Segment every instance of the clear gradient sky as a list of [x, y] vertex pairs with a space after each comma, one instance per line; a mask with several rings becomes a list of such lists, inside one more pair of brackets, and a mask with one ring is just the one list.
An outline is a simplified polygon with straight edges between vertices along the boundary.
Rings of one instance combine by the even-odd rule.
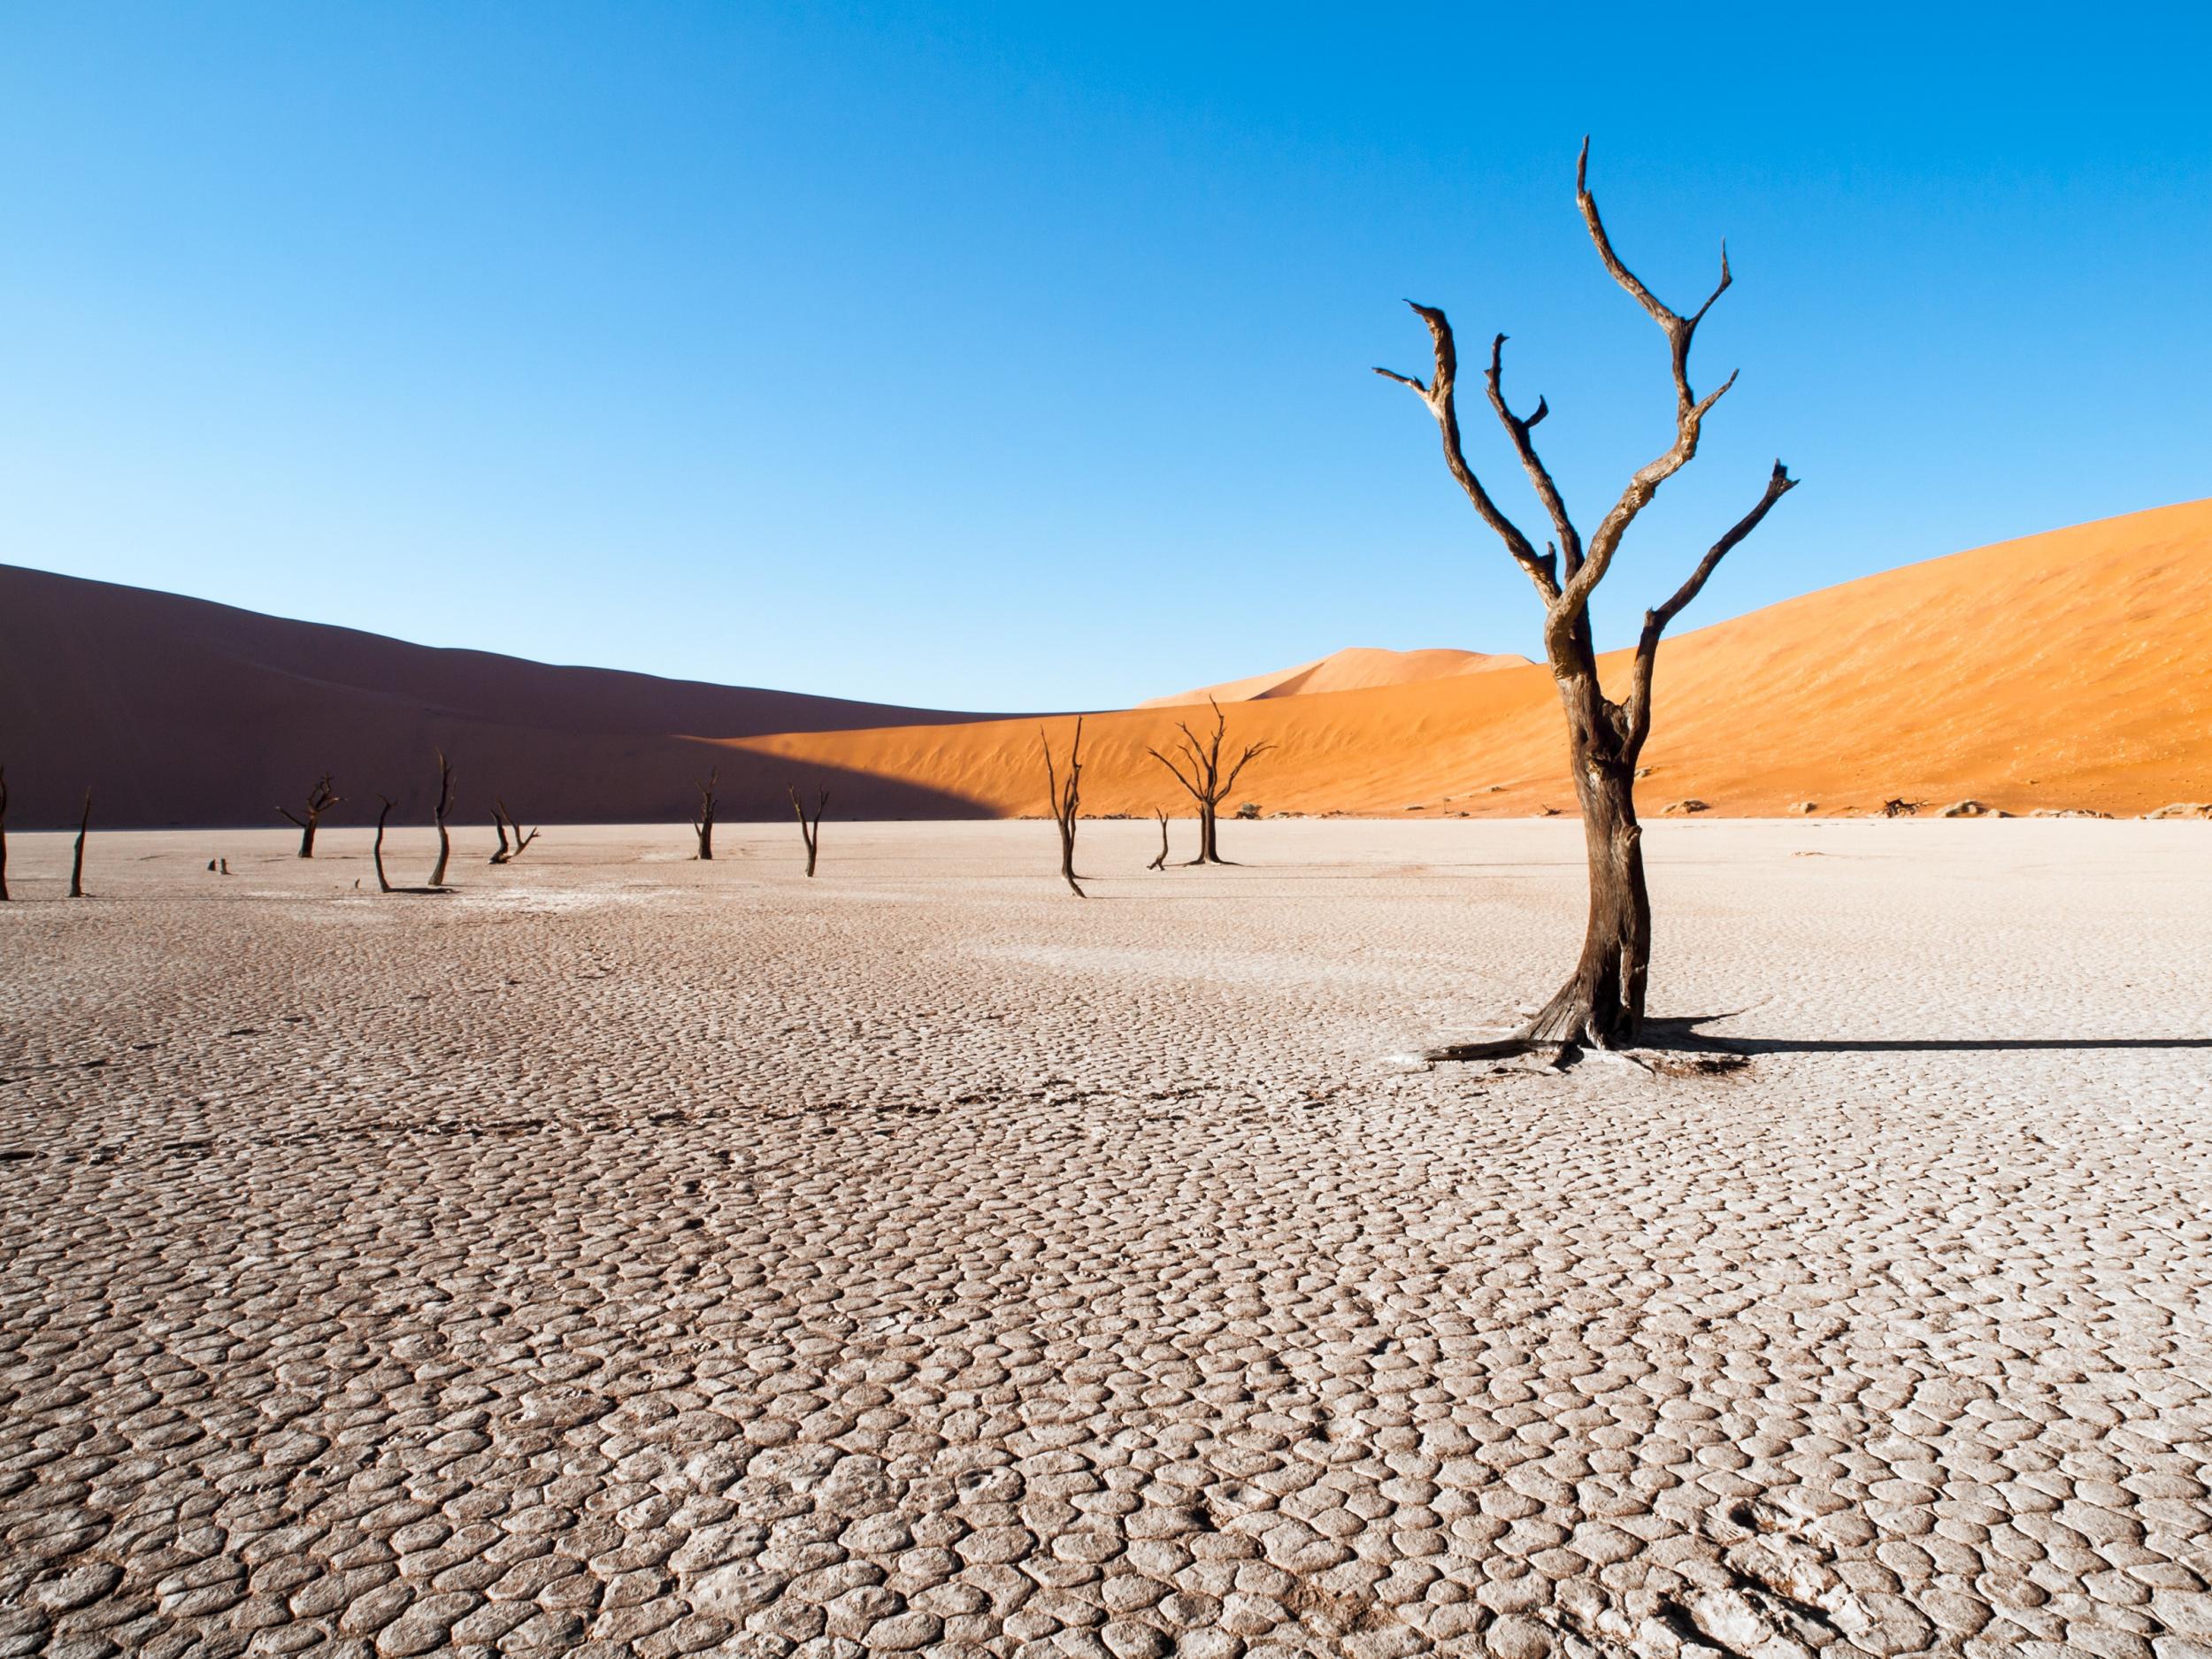
[[[1369, 365], [1425, 372], [1425, 336], [1401, 296], [1445, 304], [1471, 354], [1507, 329], [1509, 386], [1553, 407], [1540, 436], [1586, 526], [1670, 432], [1662, 338], [1597, 266], [1571, 205], [1575, 145], [1594, 134], [1593, 182], [1621, 250], [1664, 298], [1694, 304], [1727, 235], [1738, 280], [1699, 340], [1703, 384], [1742, 367], [1699, 459], [1637, 527], [1599, 612], [1609, 644], [1756, 495], [1778, 453], [1805, 481], [1710, 586], [1686, 627], [1878, 569], [2007, 537], [2212, 493], [2212, 7], [1455, 7], [347, 4], [11, 5], [0, 18], [0, 558], [419, 640], [696, 678], [964, 709], [1105, 706], [1363, 644], [1534, 650], [1535, 599], [1448, 482], [1424, 411]], [[1473, 458], [1532, 529], [1540, 519], [1477, 396], [1466, 413]]]

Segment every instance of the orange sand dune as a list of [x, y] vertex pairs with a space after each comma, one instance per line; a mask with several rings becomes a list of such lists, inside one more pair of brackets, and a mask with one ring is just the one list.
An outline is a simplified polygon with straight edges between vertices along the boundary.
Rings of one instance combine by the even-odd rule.
[[[2139, 813], [2177, 800], [2212, 800], [2212, 500], [2129, 515], [1939, 558], [1826, 589], [1668, 641], [1660, 655], [1644, 810], [1692, 796], [1726, 814], [1777, 814], [1809, 800], [1824, 812], [1869, 812], [1893, 795], [1942, 804], [1970, 796], [2016, 813], [2046, 807]], [[1528, 666], [1363, 689], [1248, 701], [1228, 709], [1233, 739], [1279, 744], [1249, 770], [1237, 794], [1271, 810], [1516, 814], [1572, 806], [1561, 715], [1547, 671]], [[795, 765], [895, 777], [1000, 815], [1044, 810], [1037, 721], [1031, 719], [743, 739], [728, 747]], [[1140, 813], [1188, 805], [1145, 748], [1164, 743], [1185, 710], [1170, 707], [1088, 717], [1084, 805], [1090, 813]], [[1609, 684], [1619, 685], [1625, 653], [1603, 660]], [[1070, 718], [1048, 721], [1063, 744]]]
[[1141, 710], [1205, 703], [1210, 697], [1221, 702], [1247, 701], [1417, 683], [1456, 675], [1529, 665], [1530, 658], [1512, 654], [1484, 654], [1448, 648], [1402, 650], [1354, 647], [1290, 668], [1147, 700], [1134, 706]]
[[[700, 741], [775, 732], [976, 718], [595, 669], [553, 666], [476, 651], [430, 649], [352, 630], [284, 619], [174, 595], [0, 565], [0, 757], [12, 796], [8, 820], [17, 829], [73, 823], [83, 787], [94, 787], [96, 822], [105, 826], [276, 823], [276, 803], [296, 807], [319, 772], [332, 771], [344, 802], [326, 820], [334, 825], [373, 821], [379, 790], [401, 803], [395, 823], [426, 818], [434, 746], [447, 749], [458, 772], [457, 818], [480, 827], [500, 796], [526, 821], [632, 821], [681, 818], [695, 803], [690, 780], [721, 764], [721, 812], [731, 818], [787, 813], [783, 771]], [[975, 809], [893, 777], [830, 779], [846, 811], [882, 816], [961, 816]]]

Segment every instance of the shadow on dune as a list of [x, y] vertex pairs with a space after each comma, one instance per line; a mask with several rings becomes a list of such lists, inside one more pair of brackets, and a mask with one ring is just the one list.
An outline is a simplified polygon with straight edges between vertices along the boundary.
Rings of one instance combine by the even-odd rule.
[[374, 822], [379, 792], [396, 800], [395, 826], [427, 818], [437, 748], [451, 757], [459, 786], [456, 825], [484, 825], [496, 799], [530, 823], [686, 821], [697, 803], [693, 782], [718, 766], [723, 820], [789, 818], [786, 785], [831, 788], [833, 817], [942, 818], [993, 815], [962, 795], [870, 772], [777, 759], [715, 741], [795, 732], [946, 725], [993, 717], [951, 714], [427, 648], [346, 629], [281, 619], [173, 595], [0, 565], [0, 764], [7, 768], [14, 828], [73, 827], [83, 788], [93, 788], [95, 829], [281, 825], [278, 803], [296, 807], [318, 775], [332, 772], [342, 802], [323, 818], [332, 829]]

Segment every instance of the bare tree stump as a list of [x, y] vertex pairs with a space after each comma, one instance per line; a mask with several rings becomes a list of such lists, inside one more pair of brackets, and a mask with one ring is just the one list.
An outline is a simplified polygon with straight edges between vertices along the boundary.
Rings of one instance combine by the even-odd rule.
[[389, 797], [380, 795], [380, 806], [373, 849], [373, 862], [380, 892], [389, 894], [395, 890], [388, 878], [381, 855], [387, 821], [395, 803]]
[[439, 853], [436, 864], [427, 885], [432, 890], [442, 887], [445, 882], [450, 850], [450, 841], [447, 826], [447, 817], [452, 804], [453, 792], [453, 772], [442, 749], [436, 752], [440, 775], [440, 787], [434, 815], [434, 821], [439, 839]]
[[718, 780], [718, 767], [710, 771], [709, 779], [695, 785], [701, 799], [700, 809], [692, 827], [697, 841], [696, 858], [700, 861], [712, 861], [714, 856], [712, 842], [717, 805], [716, 786]]
[[1216, 717], [1213, 731], [1202, 740], [1180, 720], [1174, 757], [1154, 748], [1146, 751], [1166, 767], [1197, 804], [1200, 837], [1198, 855], [1185, 866], [1229, 863], [1218, 854], [1217, 825], [1218, 803], [1232, 791], [1240, 774], [1251, 761], [1277, 747], [1269, 741], [1248, 745], [1238, 758], [1225, 766], [1222, 752], [1225, 733], [1225, 718], [1216, 701], [1208, 697]]
[[1434, 373], [1428, 383], [1379, 367], [1376, 373], [1413, 389], [1438, 424], [1447, 467], [1478, 513], [1537, 589], [1545, 607], [1544, 647], [1566, 713], [1571, 771], [1586, 830], [1589, 902], [1583, 949], [1571, 977], [1533, 1018], [1504, 1041], [1439, 1049], [1433, 1058], [1476, 1058], [1533, 1049], [1614, 1048], [1635, 1035], [1643, 1019], [1651, 938], [1651, 919], [1633, 793], [1639, 758], [1649, 733], [1655, 650], [1667, 625], [1695, 598], [1719, 564], [1795, 483], [1778, 459], [1758, 503], [1715, 542], [1671, 598], [1645, 615], [1625, 700], [1609, 700], [1601, 687], [1588, 608], [1630, 526], [1666, 481], [1695, 457], [1705, 417], [1734, 383], [1734, 374], [1701, 398], [1688, 379], [1689, 353], [1697, 326], [1732, 281], [1724, 244], [1717, 285], [1701, 306], [1686, 316], [1665, 307], [1617, 256], [1586, 184], [1587, 139], [1576, 166], [1576, 202], [1604, 269], [1661, 327], [1668, 340], [1676, 408], [1670, 447], [1634, 472], [1586, 545], [1530, 435], [1549, 411], [1542, 397], [1526, 418], [1514, 413], [1502, 389], [1502, 333], [1494, 339], [1486, 380], [1488, 400], [1550, 520], [1556, 538], [1542, 553], [1497, 506], [1463, 457], [1455, 396], [1457, 361], [1454, 334], [1442, 310], [1409, 302], [1432, 338]]
[[788, 787], [791, 802], [802, 830], [806, 849], [805, 875], [810, 879], [815, 875], [818, 851], [818, 833], [821, 818], [831, 793], [826, 787], [818, 788], [816, 810], [810, 821], [794, 783]]
[[1169, 853], [1168, 814], [1164, 809], [1156, 809], [1155, 815], [1158, 823], [1161, 839], [1160, 850], [1152, 862], [1148, 865], [1148, 869], [1164, 871], [1166, 867]]
[[280, 805], [276, 810], [285, 818], [302, 829], [302, 840], [297, 856], [303, 859], [311, 859], [318, 825], [321, 814], [342, 799], [334, 792], [332, 775], [325, 772], [308, 793], [303, 817]]
[[1048, 777], [1048, 795], [1058, 831], [1061, 850], [1061, 874], [1076, 897], [1087, 896], [1079, 885], [1072, 865], [1079, 800], [1080, 754], [1083, 719], [1077, 718], [1064, 780], [1057, 777], [1049, 740], [1041, 725], [1041, 740]]
[[85, 793], [79, 832], [75, 839], [71, 879], [68, 896], [72, 898], [86, 897], [82, 886], [83, 863], [92, 803], [92, 792], [88, 787]]

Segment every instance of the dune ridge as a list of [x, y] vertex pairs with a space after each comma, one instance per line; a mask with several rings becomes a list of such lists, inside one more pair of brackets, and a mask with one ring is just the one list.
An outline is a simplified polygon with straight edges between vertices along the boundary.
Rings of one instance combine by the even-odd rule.
[[[0, 747], [19, 829], [73, 822], [80, 790], [91, 784], [103, 826], [265, 824], [327, 769], [346, 797], [331, 825], [371, 819], [378, 789], [400, 800], [399, 822], [424, 815], [434, 745], [456, 757], [463, 819], [480, 822], [498, 796], [530, 822], [679, 820], [692, 809], [692, 780], [719, 765], [726, 819], [785, 818], [787, 782], [833, 788], [832, 817], [946, 818], [1042, 814], [1038, 718], [948, 713], [444, 650], [129, 588], [0, 565]], [[2134, 814], [2212, 794], [2212, 500], [2126, 515], [1903, 566], [1671, 638], [1661, 652], [1643, 811], [1694, 798], [1722, 816], [1876, 811], [1886, 798]], [[1240, 795], [1267, 811], [1496, 816], [1573, 810], [1560, 713], [1547, 669], [1473, 652], [1352, 650], [1217, 688], [1236, 740], [1279, 745], [1248, 773]], [[1084, 810], [1091, 816], [1190, 806], [1147, 752], [1191, 714], [1187, 700], [1087, 716]], [[1072, 715], [1043, 720], [1064, 744]], [[1617, 686], [1625, 653], [1601, 663]]]
[[[1893, 796], [1941, 805], [1970, 797], [2009, 811], [2077, 809], [2133, 814], [2212, 794], [2212, 500], [2116, 517], [1902, 566], [1670, 638], [1658, 658], [1655, 726], [1639, 801], [1647, 817], [1689, 798], [1722, 815], [1778, 815], [1810, 802], [1822, 812], [1869, 812]], [[1248, 773], [1240, 793], [1268, 811], [1500, 815], [1574, 810], [1560, 711], [1547, 669], [1531, 664], [1373, 687], [1251, 699], [1226, 705], [1233, 740], [1280, 745]], [[1036, 721], [749, 738], [733, 746], [794, 764], [824, 764], [907, 779], [1008, 815], [1043, 810]], [[1138, 814], [1189, 805], [1145, 750], [1162, 742], [1189, 710], [1171, 705], [1088, 717], [1085, 810]], [[1618, 687], [1628, 653], [1602, 658], [1608, 685]]]
[[1133, 706], [1141, 710], [1205, 703], [1210, 698], [1220, 702], [1249, 701], [1416, 683], [1457, 675], [1530, 665], [1531, 658], [1515, 654], [1485, 654], [1448, 647], [1401, 650], [1354, 646], [1292, 667], [1145, 700]]

